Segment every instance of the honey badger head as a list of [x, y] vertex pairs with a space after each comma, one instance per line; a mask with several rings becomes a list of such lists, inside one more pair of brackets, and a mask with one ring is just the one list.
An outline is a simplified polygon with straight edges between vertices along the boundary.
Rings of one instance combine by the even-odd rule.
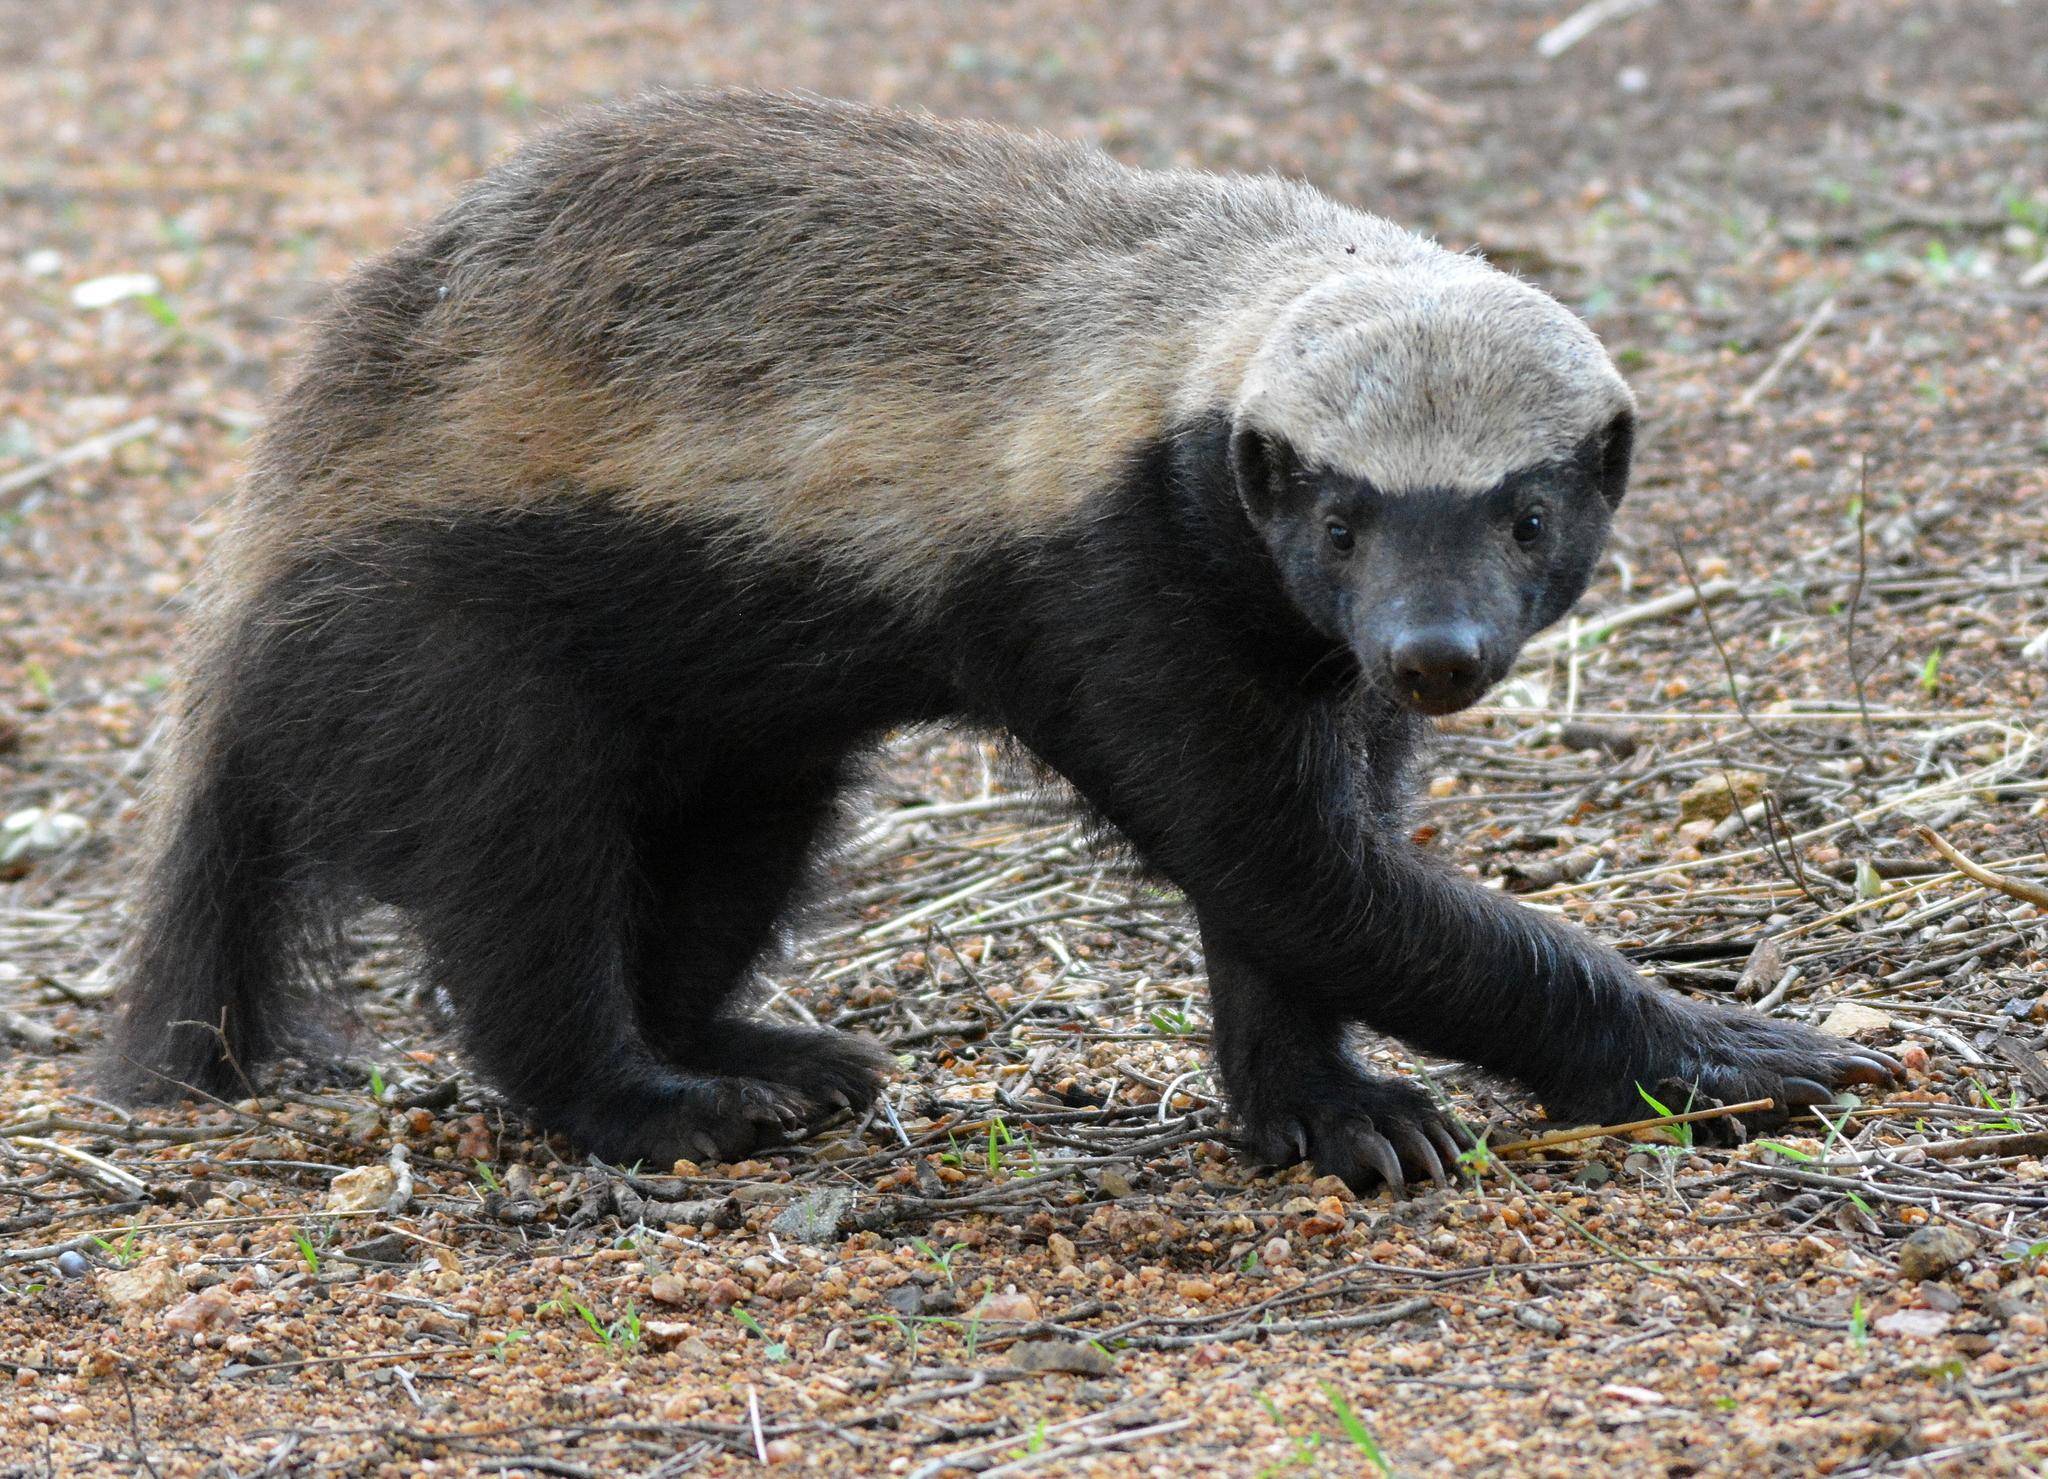
[[1231, 471], [1246, 512], [1265, 540], [1290, 599], [1320, 632], [1349, 646], [1368, 678], [1416, 711], [1441, 715], [1469, 705], [1504, 676], [1525, 640], [1564, 613], [1584, 590], [1625, 487], [1634, 426], [1633, 399], [1593, 334], [1548, 295], [1470, 258], [1443, 256], [1380, 273], [1348, 273], [1312, 287], [1283, 310], [1247, 369], [1233, 413]]

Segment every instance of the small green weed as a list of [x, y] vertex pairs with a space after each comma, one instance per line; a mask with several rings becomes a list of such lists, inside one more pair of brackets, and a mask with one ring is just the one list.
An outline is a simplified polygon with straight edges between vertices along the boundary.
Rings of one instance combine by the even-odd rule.
[[1357, 1415], [1341, 1391], [1328, 1381], [1322, 1381], [1320, 1385], [1346, 1435], [1357, 1449], [1388, 1479], [1392, 1479], [1393, 1470], [1376, 1439], [1362, 1419]]
[[788, 1360], [788, 1348], [786, 1342], [772, 1340], [756, 1317], [749, 1311], [736, 1308], [733, 1312], [736, 1321], [752, 1335], [763, 1343], [763, 1354], [770, 1363], [780, 1364]]
[[953, 1268], [953, 1263], [958, 1254], [969, 1246], [963, 1242], [956, 1242], [942, 1252], [922, 1237], [913, 1237], [910, 1244], [935, 1267], [950, 1288], [957, 1289], [958, 1285]]
[[621, 1357], [638, 1350], [643, 1334], [642, 1321], [635, 1306], [629, 1304], [623, 1316], [608, 1323], [603, 1320], [590, 1305], [565, 1286], [561, 1294], [537, 1307], [536, 1313], [542, 1315], [561, 1313], [578, 1318], [610, 1355]]
[[2005, 1118], [1983, 1122], [1983, 1128], [2002, 1133], [2022, 1133], [2026, 1127], [2014, 1112], [2018, 1106], [2018, 1097], [2016, 1093], [2011, 1099], [2002, 1100], [1995, 1090], [1987, 1086], [1980, 1086], [1978, 1092], [1989, 1108], [2003, 1112]]
[[92, 1240], [104, 1255], [119, 1268], [127, 1268], [137, 1259], [138, 1251], [139, 1228], [131, 1228], [117, 1246], [95, 1235]]
[[[1689, 1151], [1694, 1145], [1693, 1125], [1681, 1124], [1663, 1127], [1660, 1131], [1676, 1146]], [[1677, 1113], [1690, 1111], [1691, 1103], [1689, 1098], [1686, 1111], [1674, 1111], [1663, 1104], [1641, 1085], [1636, 1084], [1640, 1096], [1656, 1115], [1667, 1116]]]

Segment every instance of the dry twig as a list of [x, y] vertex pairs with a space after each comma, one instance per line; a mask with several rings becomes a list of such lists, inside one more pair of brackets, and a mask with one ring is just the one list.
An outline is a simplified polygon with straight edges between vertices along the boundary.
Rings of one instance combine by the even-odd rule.
[[1976, 882], [2022, 902], [2048, 910], [2048, 890], [2034, 884], [1989, 870], [1969, 860], [1930, 827], [1921, 825], [1915, 831], [1959, 872]]
[[1744, 1114], [1767, 1111], [1776, 1107], [1774, 1100], [1767, 1097], [1750, 1101], [1652, 1117], [1620, 1124], [1572, 1129], [1491, 1147], [1489, 1151], [1496, 1156], [1546, 1150], [1595, 1138], [1626, 1136], [1646, 1130]]

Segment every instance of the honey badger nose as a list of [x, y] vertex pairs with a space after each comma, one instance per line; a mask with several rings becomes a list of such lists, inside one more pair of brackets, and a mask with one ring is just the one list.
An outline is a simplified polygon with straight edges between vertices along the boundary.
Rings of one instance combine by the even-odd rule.
[[1462, 619], [1412, 627], [1398, 633], [1390, 644], [1387, 655], [1391, 679], [1401, 698], [1424, 713], [1445, 714], [1471, 704], [1484, 689], [1482, 632], [1476, 624]]

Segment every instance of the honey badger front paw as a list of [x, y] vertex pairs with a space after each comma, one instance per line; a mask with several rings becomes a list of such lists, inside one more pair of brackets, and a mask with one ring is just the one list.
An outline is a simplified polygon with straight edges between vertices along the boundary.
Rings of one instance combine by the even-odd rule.
[[1335, 1175], [1361, 1194], [1382, 1182], [1399, 1195], [1411, 1180], [1427, 1179], [1445, 1185], [1467, 1141], [1422, 1088], [1402, 1080], [1372, 1075], [1346, 1062], [1319, 1071], [1296, 1083], [1261, 1085], [1263, 1091], [1235, 1107], [1240, 1136], [1250, 1154], [1274, 1166], [1309, 1160], [1320, 1174]]
[[[1758, 1125], [1778, 1121], [1801, 1109], [1831, 1102], [1837, 1091], [1852, 1084], [1887, 1086], [1904, 1080], [1904, 1068], [1888, 1054], [1824, 1035], [1804, 1025], [1775, 1020], [1741, 1009], [1685, 1003], [1653, 1031], [1651, 1048], [1633, 1073], [1614, 1083], [1573, 1085], [1542, 1097], [1553, 1117], [1588, 1123], [1610, 1123], [1642, 1118], [1648, 1109], [1645, 1092], [1673, 1112], [1770, 1098], [1775, 1107], [1743, 1118]], [[1697, 1132], [1708, 1142], [1723, 1143], [1740, 1137], [1745, 1126], [1730, 1119], [1701, 1122]]]

